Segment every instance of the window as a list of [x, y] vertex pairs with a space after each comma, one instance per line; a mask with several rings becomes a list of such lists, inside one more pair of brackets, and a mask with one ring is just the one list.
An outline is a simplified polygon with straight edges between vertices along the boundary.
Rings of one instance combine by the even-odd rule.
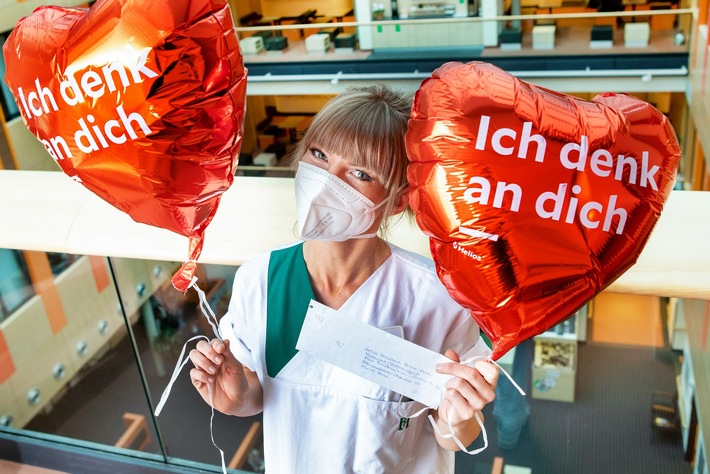
[[79, 258], [77, 255], [65, 253], [54, 253], [48, 252], [47, 255], [53, 275], [56, 276], [60, 274]]
[[[6, 73], [4, 57], [0, 53], [0, 89], [2, 93], [0, 95], [0, 103], [6, 120], [8, 121], [20, 115], [20, 113], [13, 96], [9, 88], [4, 81], [5, 73]], [[9, 32], [5, 34], [0, 34], [0, 47], [3, 46], [9, 34]]]
[[30, 298], [34, 295], [34, 289], [23, 256], [19, 251], [6, 249], [0, 249], [0, 322], [6, 318], [16, 310]]

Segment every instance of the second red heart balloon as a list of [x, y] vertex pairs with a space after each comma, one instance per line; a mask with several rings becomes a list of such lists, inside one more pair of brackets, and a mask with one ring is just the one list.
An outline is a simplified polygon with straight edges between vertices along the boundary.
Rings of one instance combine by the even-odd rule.
[[491, 64], [475, 63], [446, 63], [423, 82], [415, 97], [406, 144], [411, 161], [408, 174], [412, 190], [410, 201], [421, 229], [431, 237], [431, 248], [440, 278], [454, 299], [467, 308], [493, 342], [496, 359], [523, 340], [540, 333], [566, 319], [635, 263], [655, 224], [674, 183], [680, 155], [677, 139], [668, 119], [650, 104], [626, 94], [602, 94], [589, 102], [528, 84]]

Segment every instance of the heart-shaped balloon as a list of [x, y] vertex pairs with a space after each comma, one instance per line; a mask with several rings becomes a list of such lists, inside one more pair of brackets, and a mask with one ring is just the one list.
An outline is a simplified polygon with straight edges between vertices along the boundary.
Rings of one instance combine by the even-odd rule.
[[411, 162], [407, 173], [412, 189], [410, 201], [421, 229], [428, 234], [439, 276], [453, 298], [469, 310], [493, 343], [495, 360], [520, 342], [542, 332], [570, 316], [636, 262], [674, 184], [681, 149], [668, 119], [650, 104], [628, 95], [607, 93], [586, 101], [531, 85], [488, 63], [446, 63], [424, 81], [416, 94], [406, 140]]
[[222, 194], [231, 185], [237, 164], [244, 123], [246, 75], [228, 4], [223, 0], [99, 0], [89, 9], [40, 6], [29, 16], [20, 20], [4, 45], [6, 82], [13, 93], [27, 128], [41, 141], [63, 172], [139, 222], [167, 229], [189, 237], [188, 261], [174, 277], [173, 284], [183, 292], [190, 283], [203, 243], [204, 231], [216, 212]]

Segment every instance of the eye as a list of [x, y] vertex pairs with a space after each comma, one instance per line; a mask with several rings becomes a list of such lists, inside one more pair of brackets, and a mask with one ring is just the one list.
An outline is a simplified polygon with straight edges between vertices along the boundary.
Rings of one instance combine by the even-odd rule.
[[327, 156], [319, 149], [314, 147], [310, 147], [312, 148], [309, 148], [309, 151], [313, 157], [317, 160], [326, 161], [328, 161]]
[[358, 180], [370, 182], [375, 180], [370, 176], [370, 175], [363, 171], [361, 170], [357, 169], [352, 171], [352, 173]]

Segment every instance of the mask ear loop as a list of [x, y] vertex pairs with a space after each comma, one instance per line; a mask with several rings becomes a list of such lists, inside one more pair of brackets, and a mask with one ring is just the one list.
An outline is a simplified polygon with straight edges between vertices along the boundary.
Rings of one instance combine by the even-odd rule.
[[[474, 416], [481, 430], [484, 445], [482, 447], [469, 451], [455, 434], [451, 421], [453, 413], [453, 406], [451, 406], [447, 412], [447, 422], [449, 433], [443, 433], [430, 413], [427, 417], [438, 436], [444, 439], [453, 439], [460, 450], [470, 455], [475, 455], [487, 449], [488, 445], [488, 441], [487, 432], [478, 412], [474, 412]], [[505, 375], [522, 396], [526, 395], [522, 389], [514, 380], [507, 371], [500, 366], [497, 362], [485, 356], [475, 356], [460, 362], [460, 364], [468, 365], [479, 359], [483, 359], [497, 366], [501, 372]], [[398, 416], [403, 417], [414, 418], [434, 408], [425, 407], [412, 415], [406, 416], [401, 413], [400, 408], [403, 398], [401, 395], [397, 405], [397, 412]]]
[[[170, 394], [173, 385], [177, 379], [181, 371], [189, 361], [189, 355], [185, 356], [186, 349], [190, 342], [200, 339], [204, 339], [209, 343], [209, 338], [204, 335], [197, 335], [187, 340], [183, 346], [182, 350], [169, 382], [162, 394], [154, 413], [156, 417], [159, 416]], [[200, 310], [212, 328], [216, 336], [221, 340], [223, 340], [218, 325], [218, 321], [207, 300], [204, 291], [197, 286], [197, 277], [193, 277], [191, 282], [187, 289], [193, 286], [198, 294]], [[211, 409], [210, 424], [210, 431], [211, 441], [213, 445], [220, 453], [221, 459], [222, 473], [227, 474], [224, 452], [216, 443], [214, 438], [213, 427], [214, 413], [215, 415], [212, 386], [208, 384], [209, 405]]]
[[[360, 234], [356, 236], [350, 237], [350, 239], [357, 239], [372, 238], [378, 236], [379, 228], [377, 232], [365, 234]], [[369, 209], [365, 212], [373, 212], [383, 206], [387, 203], [387, 199], [383, 199], [380, 203]], [[406, 182], [405, 184], [401, 186], [397, 189], [396, 194], [398, 194], [407, 188], [409, 186]], [[383, 219], [387, 219], [393, 216], [383, 216]]]

